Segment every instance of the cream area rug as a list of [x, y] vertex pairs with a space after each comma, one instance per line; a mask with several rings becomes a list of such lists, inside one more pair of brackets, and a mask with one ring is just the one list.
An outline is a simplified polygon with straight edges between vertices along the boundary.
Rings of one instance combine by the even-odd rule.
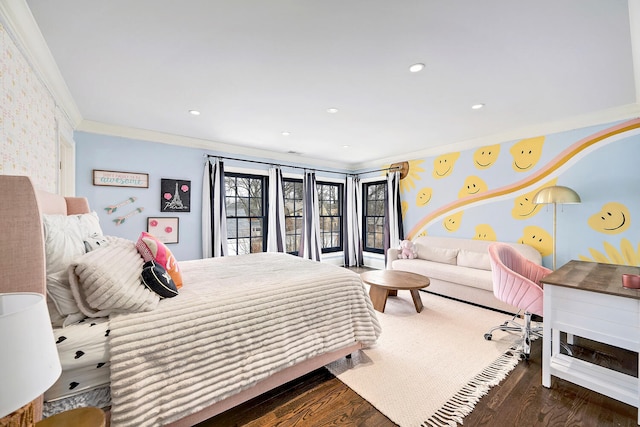
[[382, 333], [375, 347], [359, 351], [349, 359], [343, 358], [327, 366], [328, 370], [394, 422], [403, 427], [418, 426], [454, 426], [470, 413], [480, 398], [507, 376], [520, 360], [518, 353], [509, 350], [519, 344], [518, 335], [495, 330], [492, 341], [484, 340], [484, 334], [493, 326], [498, 325], [509, 319], [508, 315], [420, 291], [424, 307], [421, 313], [417, 313], [408, 291], [398, 291], [398, 297], [389, 297], [384, 313], [375, 312], [382, 326]]

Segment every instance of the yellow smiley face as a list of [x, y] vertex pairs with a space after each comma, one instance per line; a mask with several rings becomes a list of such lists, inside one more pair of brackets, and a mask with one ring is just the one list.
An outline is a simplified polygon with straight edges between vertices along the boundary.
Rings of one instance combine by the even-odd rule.
[[551, 235], [547, 231], [540, 227], [536, 226], [528, 226], [523, 229], [523, 236], [518, 239], [518, 243], [526, 244], [531, 246], [538, 250], [544, 258], [544, 256], [552, 255], [553, 240]]
[[497, 241], [496, 234], [492, 227], [488, 224], [478, 224], [475, 228], [475, 234], [473, 240]]
[[513, 162], [512, 166], [515, 171], [520, 172], [529, 170], [535, 166], [541, 157], [543, 145], [545, 140], [544, 136], [534, 138], [524, 139], [513, 145], [510, 150], [513, 157]]
[[630, 213], [628, 208], [623, 204], [615, 202], [609, 202], [602, 206], [601, 210], [597, 213], [588, 218], [588, 224], [589, 226], [596, 231], [607, 234], [618, 234], [628, 229], [631, 223]]
[[443, 220], [443, 226], [447, 231], [452, 232], [457, 231], [459, 228], [461, 224], [462, 214], [463, 216], [463, 211], [458, 212], [447, 217]]
[[459, 151], [454, 153], [450, 153], [437, 157], [434, 161], [433, 178], [439, 179], [447, 176], [451, 174], [455, 163], [460, 155]]
[[418, 207], [422, 207], [427, 205], [430, 201], [432, 197], [432, 188], [428, 187], [424, 187], [417, 193], [416, 200], [416, 206]]
[[532, 217], [538, 213], [542, 206], [532, 202], [534, 195], [543, 188], [556, 185], [557, 177], [544, 185], [528, 193], [516, 197], [512, 211], [512, 217], [515, 219], [526, 219]]
[[465, 180], [463, 186], [459, 192], [458, 198], [460, 198], [481, 193], [487, 191], [488, 187], [486, 183], [480, 178], [476, 176], [468, 176]]
[[475, 167], [479, 169], [486, 169], [493, 165], [497, 159], [500, 151], [500, 144], [495, 145], [487, 146], [477, 149], [473, 158]]

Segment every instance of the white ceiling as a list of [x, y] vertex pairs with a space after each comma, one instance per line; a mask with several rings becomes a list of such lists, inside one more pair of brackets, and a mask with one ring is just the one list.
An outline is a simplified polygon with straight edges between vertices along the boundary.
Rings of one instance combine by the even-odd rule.
[[[480, 0], [107, 0], [26, 0], [81, 116], [80, 129], [95, 130], [135, 128], [209, 141], [210, 148], [265, 155], [261, 150], [274, 151], [273, 158], [286, 158], [289, 151], [297, 152], [297, 161], [355, 168], [383, 161], [409, 160], [417, 154], [482, 143], [494, 137], [523, 137], [532, 132], [606, 120], [640, 113], [633, 64], [632, 34], [638, 35], [638, 23], [630, 22], [627, 0]], [[409, 73], [408, 66], [419, 61], [427, 66], [421, 73]], [[630, 0], [632, 11], [640, 11], [639, 0]], [[487, 105], [479, 111], [470, 108], [479, 102]], [[187, 112], [192, 108], [202, 112], [197, 118]], [[326, 113], [330, 107], [340, 110], [335, 114]]]

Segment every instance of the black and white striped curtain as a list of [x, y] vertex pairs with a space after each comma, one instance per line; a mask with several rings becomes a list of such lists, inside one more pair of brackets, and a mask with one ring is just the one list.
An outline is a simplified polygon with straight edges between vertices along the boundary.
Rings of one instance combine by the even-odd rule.
[[364, 264], [363, 255], [361, 217], [362, 209], [361, 186], [359, 178], [352, 176], [347, 176], [345, 184], [345, 188], [343, 214], [343, 230], [344, 264], [346, 267], [353, 266], [361, 266]]
[[280, 167], [271, 167], [269, 171], [268, 225], [267, 240], [267, 252], [285, 252], [285, 225], [284, 202], [282, 177], [282, 173]]
[[228, 255], [226, 217], [224, 167], [223, 162], [216, 158], [213, 163], [208, 159], [205, 165], [203, 177], [202, 216], [202, 242], [203, 258], [224, 256]]
[[384, 245], [385, 265], [387, 258], [387, 253], [389, 248], [397, 248], [404, 237], [400, 196], [400, 188], [399, 184], [400, 178], [400, 171], [387, 173], [387, 191], [385, 197], [385, 210], [384, 233]]
[[303, 183], [303, 207], [302, 230], [299, 250], [298, 254], [303, 258], [320, 261], [321, 253], [319, 217], [319, 206], [317, 190], [315, 172], [305, 172]]

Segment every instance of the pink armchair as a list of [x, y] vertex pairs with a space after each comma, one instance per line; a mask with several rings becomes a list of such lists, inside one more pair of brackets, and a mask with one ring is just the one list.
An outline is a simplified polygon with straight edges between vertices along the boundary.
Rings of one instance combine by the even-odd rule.
[[[492, 272], [494, 295], [502, 301], [519, 308], [519, 312], [511, 319], [498, 326], [494, 327], [483, 336], [487, 340], [491, 340], [493, 331], [497, 330], [517, 332], [522, 335], [522, 355], [525, 359], [529, 359], [531, 335], [541, 337], [542, 327], [531, 327], [531, 315], [543, 316], [543, 290], [540, 280], [553, 271], [527, 259], [509, 245], [498, 243], [490, 244], [488, 249]], [[524, 310], [524, 326], [514, 320]]]

